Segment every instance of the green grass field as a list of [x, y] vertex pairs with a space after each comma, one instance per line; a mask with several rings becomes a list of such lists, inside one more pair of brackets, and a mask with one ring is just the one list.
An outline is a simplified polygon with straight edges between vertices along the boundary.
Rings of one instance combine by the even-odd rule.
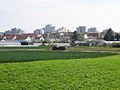
[[78, 46], [74, 47], [69, 47], [68, 50], [75, 50], [88, 51], [108, 51], [112, 52], [113, 51], [120, 52], [120, 48], [107, 47], [85, 47]]
[[[119, 90], [120, 88], [120, 56], [119, 54], [111, 53], [100, 53], [74, 52], [66, 52], [54, 51], [56, 52], [48, 51], [50, 52], [44, 51], [7, 51], [9, 52], [5, 51], [4, 52], [0, 52], [0, 62], [12, 62], [10, 63], [1, 63], [0, 66], [0, 90]], [[32, 62], [24, 62], [26, 61], [34, 61]], [[44, 57], [40, 56], [43, 55]]]
[[88, 58], [92, 58], [103, 57], [107, 56], [116, 55], [115, 53], [105, 53], [91, 52], [93, 53], [85, 52], [77, 52], [73, 51], [75, 52], [60, 51], [0, 51], [0, 62], [6, 63], [7, 62], [25, 62], [34, 61], [49, 60], [53, 60], [68, 59], [73, 59]]
[[[70, 51], [98, 51], [96, 52], [101, 51], [105, 52], [103, 51], [111, 52], [120, 52], [120, 48], [104, 47], [91, 47], [87, 46], [89, 47], [85, 46], [87, 47], [77, 46], [73, 46], [75, 47], [71, 46], [66, 48], [66, 49]], [[7, 49], [10, 51], [11, 50], [16, 50], [14, 49], [19, 50], [17, 49], [21, 50], [25, 50], [32, 49], [32, 50], [36, 49], [40, 50], [38, 49], [42, 50], [46, 50], [47, 51], [52, 50], [52, 47], [50, 46], [39, 46], [37, 47], [0, 47], [0, 50]]]
[[48, 46], [40, 46], [36, 47], [0, 47], [0, 49], [50, 49], [52, 47]]

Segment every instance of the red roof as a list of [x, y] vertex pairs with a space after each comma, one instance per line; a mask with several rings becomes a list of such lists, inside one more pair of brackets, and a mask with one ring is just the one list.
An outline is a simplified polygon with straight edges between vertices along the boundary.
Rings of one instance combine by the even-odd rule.
[[39, 34], [28, 33], [26, 34], [21, 34], [9, 35], [12, 36], [29, 36], [30, 38], [30, 36], [34, 37], [35, 35], [35, 37]]
[[3, 39], [4, 37], [5, 36], [0, 36], [0, 39]]
[[[28, 37], [35, 37], [35, 39], [38, 35], [39, 34], [28, 33], [26, 34], [19, 34], [6, 36], [6, 39], [13, 39], [16, 35], [16, 40], [19, 39], [26, 39]], [[0, 39], [3, 39], [4, 37], [5, 36], [0, 36]]]
[[14, 40], [24, 40], [29, 36], [16, 36], [16, 39]]
[[15, 37], [13, 36], [6, 36], [6, 39], [13, 39]]

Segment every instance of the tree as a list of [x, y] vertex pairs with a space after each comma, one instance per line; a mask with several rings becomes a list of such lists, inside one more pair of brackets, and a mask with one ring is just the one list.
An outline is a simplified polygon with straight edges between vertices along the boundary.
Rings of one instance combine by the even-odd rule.
[[120, 35], [117, 33], [116, 32], [115, 39], [117, 39], [118, 42], [120, 38]]
[[84, 41], [84, 38], [83, 34], [79, 34], [78, 37], [79, 42], [80, 41]]
[[64, 43], [68, 43], [68, 39], [64, 39], [60, 42]]
[[40, 43], [42, 43], [46, 40], [40, 40]]
[[54, 41], [52, 42], [54, 43], [58, 43], [60, 42], [56, 40]]
[[51, 43], [51, 41], [49, 40], [44, 40], [43, 43]]
[[72, 40], [75, 41], [78, 39], [78, 35], [76, 31], [73, 32]]
[[112, 29], [110, 28], [105, 35], [104, 40], [109, 41], [113, 41], [114, 39], [114, 33]]

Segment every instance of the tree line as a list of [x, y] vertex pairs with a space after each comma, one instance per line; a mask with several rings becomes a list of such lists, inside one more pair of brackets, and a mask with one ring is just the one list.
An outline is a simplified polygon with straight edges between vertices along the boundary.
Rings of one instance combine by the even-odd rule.
[[114, 40], [119, 41], [120, 39], [120, 34], [119, 33], [115, 33], [111, 28], [109, 29], [108, 30], [104, 37], [104, 40], [109, 41], [116, 41]]

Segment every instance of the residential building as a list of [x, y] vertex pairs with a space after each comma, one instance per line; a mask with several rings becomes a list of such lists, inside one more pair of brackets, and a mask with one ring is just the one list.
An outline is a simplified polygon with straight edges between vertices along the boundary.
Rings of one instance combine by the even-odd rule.
[[60, 28], [55, 32], [61, 32], [66, 33], [64, 32], [69, 32], [69, 30], [64, 27]]
[[40, 29], [38, 29], [34, 30], [34, 34], [44, 34], [44, 28]]
[[99, 39], [100, 37], [100, 33], [98, 32], [89, 32], [88, 35], [88, 39]]
[[36, 29], [35, 31], [34, 29], [34, 34], [40, 34], [41, 29]]
[[88, 31], [89, 32], [97, 32], [97, 31], [96, 27], [91, 27], [93, 28], [89, 28]]
[[5, 35], [10, 35], [19, 34], [23, 34], [25, 32], [23, 30], [15, 28], [13, 28], [10, 30], [5, 31]]
[[0, 32], [0, 36], [4, 36], [4, 32]]
[[77, 28], [77, 32], [80, 33], [84, 34], [86, 31], [86, 26], [80, 26]]
[[55, 27], [49, 24], [45, 26], [45, 33], [50, 33], [55, 32]]
[[4, 36], [0, 36], [0, 41], [3, 40]]
[[11, 35], [11, 31], [9, 30], [7, 31], [5, 31], [5, 35]]
[[25, 41], [29, 42], [30, 41], [34, 41], [35, 38], [38, 37], [38, 34], [34, 34], [28, 33], [30, 34], [18, 34], [5, 36], [0, 36], [0, 40], [3, 41], [8, 41], [12, 40], [13, 41], [25, 42]]

